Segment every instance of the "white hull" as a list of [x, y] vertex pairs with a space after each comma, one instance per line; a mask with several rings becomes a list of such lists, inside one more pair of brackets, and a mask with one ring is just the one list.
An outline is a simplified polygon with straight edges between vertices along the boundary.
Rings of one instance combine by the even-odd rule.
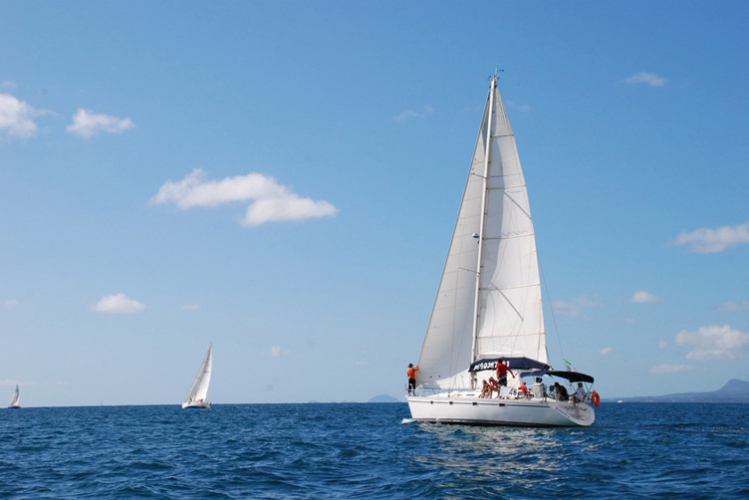
[[183, 402], [182, 405], [182, 409], [189, 409], [187, 408], [193, 409], [210, 408], [211, 404], [212, 403], [206, 402]]
[[542, 427], [580, 426], [585, 427], [592, 425], [595, 419], [595, 410], [585, 403], [574, 403], [545, 399], [513, 399], [481, 398], [475, 393], [444, 393], [430, 396], [411, 396], [407, 398], [412, 417], [415, 421], [437, 423]]

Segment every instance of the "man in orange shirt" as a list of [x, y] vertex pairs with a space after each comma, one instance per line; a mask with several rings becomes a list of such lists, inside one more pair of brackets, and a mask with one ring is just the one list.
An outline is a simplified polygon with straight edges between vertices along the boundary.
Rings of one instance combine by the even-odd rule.
[[420, 370], [418, 366], [414, 367], [412, 363], [409, 363], [409, 366], [407, 370], [408, 382], [408, 395], [410, 396], [413, 390], [413, 395], [416, 395], [415, 391], [416, 387], [416, 371]]

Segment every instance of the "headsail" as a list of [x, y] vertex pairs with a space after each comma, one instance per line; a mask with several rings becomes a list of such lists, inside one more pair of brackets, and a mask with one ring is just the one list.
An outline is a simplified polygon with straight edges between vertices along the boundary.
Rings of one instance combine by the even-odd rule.
[[212, 366], [212, 344], [209, 348], [207, 353], [192, 385], [188, 393], [184, 403], [199, 402], [204, 402], [207, 397], [208, 388], [210, 383]]
[[[468, 366], [482, 358], [524, 357], [548, 364], [535, 239], [525, 182], [513, 134], [496, 83], [493, 79], [448, 255], [419, 361], [419, 383], [426, 387], [455, 388], [468, 386]], [[486, 213], [482, 219], [482, 206]]]

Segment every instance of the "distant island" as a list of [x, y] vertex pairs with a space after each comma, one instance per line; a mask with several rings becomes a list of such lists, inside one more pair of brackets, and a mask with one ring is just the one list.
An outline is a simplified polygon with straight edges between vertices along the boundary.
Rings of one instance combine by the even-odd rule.
[[616, 401], [627, 402], [657, 402], [680, 403], [749, 403], [749, 382], [737, 379], [732, 379], [719, 390], [710, 392], [699, 392], [681, 393], [658, 396], [632, 397], [615, 399], [609, 399], [610, 402]]
[[367, 402], [372, 403], [401, 403], [404, 401], [398, 400], [398, 399], [388, 395], [379, 395], [374, 397]]

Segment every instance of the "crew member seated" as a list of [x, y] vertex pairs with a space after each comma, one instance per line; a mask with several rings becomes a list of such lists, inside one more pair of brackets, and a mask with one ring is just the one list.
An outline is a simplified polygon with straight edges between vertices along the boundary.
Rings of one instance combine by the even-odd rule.
[[523, 381], [521, 385], [518, 388], [518, 396], [528, 397], [528, 391], [526, 383], [526, 381]]
[[557, 382], [553, 386], [555, 396], [558, 401], [568, 401], [569, 397], [568, 393], [565, 387]]
[[578, 384], [578, 388], [576, 390], [573, 394], [573, 400], [575, 403], [582, 402], [584, 401], [586, 396], [586, 392], [583, 387], [583, 385], [580, 381]]

